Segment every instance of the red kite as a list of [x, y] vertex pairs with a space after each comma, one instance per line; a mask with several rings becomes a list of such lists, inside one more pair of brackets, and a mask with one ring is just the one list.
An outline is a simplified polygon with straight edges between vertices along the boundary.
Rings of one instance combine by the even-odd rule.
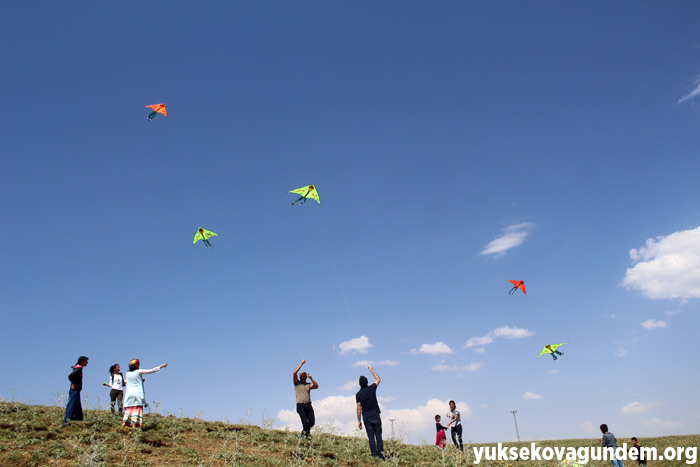
[[163, 114], [166, 118], [167, 116], [167, 111], [165, 106], [166, 105], [162, 103], [160, 104], [149, 105], [145, 106], [145, 107], [153, 109], [153, 112], [149, 114], [147, 118], [149, 122], [153, 120], [153, 118], [155, 118], [158, 113]]
[[509, 291], [509, 294], [513, 294], [517, 289], [521, 289], [525, 295], [527, 294], [524, 282], [525, 281], [508, 280], [513, 284], [513, 288]]

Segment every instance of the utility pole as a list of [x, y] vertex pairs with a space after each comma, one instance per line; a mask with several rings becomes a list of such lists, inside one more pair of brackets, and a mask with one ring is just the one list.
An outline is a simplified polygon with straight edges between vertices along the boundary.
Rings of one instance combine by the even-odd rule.
[[511, 413], [513, 414], [517, 439], [519, 443], [520, 441], [520, 440], [518, 428], [516, 416], [517, 411], [516, 410], [512, 410]]
[[394, 425], [395, 419], [389, 419], [391, 423], [392, 429], [392, 441], [394, 438]]

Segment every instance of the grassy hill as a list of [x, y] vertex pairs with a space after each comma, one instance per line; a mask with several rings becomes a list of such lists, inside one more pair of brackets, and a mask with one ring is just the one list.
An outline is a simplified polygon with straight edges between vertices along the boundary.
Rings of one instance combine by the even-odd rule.
[[[144, 431], [121, 428], [119, 420], [106, 410], [86, 410], [84, 422], [76, 422], [67, 427], [62, 426], [64, 408], [21, 404], [17, 402], [0, 402], [0, 466], [303, 466], [362, 466], [383, 465], [406, 466], [470, 466], [474, 464], [473, 446], [491, 446], [495, 444], [473, 444], [462, 454], [451, 446], [443, 451], [432, 445], [408, 445], [392, 440], [385, 441], [385, 463], [371, 458], [366, 437], [343, 437], [331, 434], [315, 433], [312, 440], [299, 441], [298, 433], [258, 427], [254, 425], [213, 422], [170, 415], [148, 414], [144, 417]], [[700, 435], [639, 439], [646, 446], [654, 446], [662, 452], [667, 446], [696, 447], [700, 444]], [[556, 461], [483, 461], [478, 465], [486, 467], [542, 467], [559, 465]], [[537, 446], [596, 446], [596, 439], [537, 442]], [[649, 467], [686, 466], [685, 461], [649, 461]], [[586, 465], [593, 467], [610, 467], [610, 461], [592, 461]], [[530, 446], [529, 442], [506, 444], [510, 446]], [[637, 466], [637, 461], [627, 461], [626, 466]]]

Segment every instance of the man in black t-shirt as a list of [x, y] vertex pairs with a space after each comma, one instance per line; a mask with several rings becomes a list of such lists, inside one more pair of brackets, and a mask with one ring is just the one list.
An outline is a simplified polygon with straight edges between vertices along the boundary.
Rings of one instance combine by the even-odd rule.
[[368, 368], [375, 378], [375, 382], [368, 386], [368, 379], [364, 376], [360, 376], [359, 380], [359, 384], [361, 388], [356, 395], [358, 425], [361, 430], [363, 419], [368, 437], [372, 457], [377, 457], [384, 459], [383, 452], [382, 429], [380, 414], [381, 413], [376, 396], [376, 390], [381, 378], [376, 374], [371, 365]]

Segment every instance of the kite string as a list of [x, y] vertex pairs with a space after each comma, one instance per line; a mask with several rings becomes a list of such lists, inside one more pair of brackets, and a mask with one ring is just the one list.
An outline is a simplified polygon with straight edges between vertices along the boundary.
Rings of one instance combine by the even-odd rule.
[[184, 148], [184, 146], [177, 135], [168, 122], [166, 126], [168, 127], [181, 152], [187, 161], [190, 166], [192, 171], [195, 175], [200, 185], [200, 189], [204, 192], [210, 203], [210, 204], [215, 205], [212, 197], [206, 188], [199, 173], [197, 168], [188, 155]]
[[[235, 238], [231, 234], [231, 238], [239, 254], [243, 259], [243, 261], [248, 269], [251, 276], [257, 284], [269, 307], [273, 312], [278, 322], [286, 334], [290, 341], [296, 349], [303, 361], [304, 357], [300, 349], [297, 345], [288, 329], [285, 325], [276, 309], [272, 303], [266, 291], [247, 258], [243, 252]], [[225, 223], [221, 215], [215, 206], [215, 210], [221, 221]]]
[[331, 261], [336, 278], [342, 295], [346, 310], [351, 322], [356, 335], [359, 334], [349, 306], [347, 300], [343, 285], [340, 279], [334, 258], [331, 252], [329, 245], [321, 219], [318, 208], [316, 205], [314, 210], [315, 210], [318, 221], [322, 235], [329, 257]]
[[[266, 303], [273, 312], [278, 322], [293, 345], [303, 360], [304, 358], [300, 348], [296, 343], [291, 334], [285, 325], [276, 309], [273, 305], [266, 291], [243, 251], [236, 240], [232, 233], [228, 234], [242, 259], [249, 271], [251, 277], [253, 278], [265, 299]], [[183, 155], [190, 165], [193, 172], [198, 180], [200, 187], [209, 200], [220, 221], [228, 226], [228, 222], [226, 222], [209, 192], [206, 188], [198, 171], [186, 151], [183, 144], [168, 122], [166, 126], [169, 128]], [[229, 232], [235, 232], [232, 228]]]

